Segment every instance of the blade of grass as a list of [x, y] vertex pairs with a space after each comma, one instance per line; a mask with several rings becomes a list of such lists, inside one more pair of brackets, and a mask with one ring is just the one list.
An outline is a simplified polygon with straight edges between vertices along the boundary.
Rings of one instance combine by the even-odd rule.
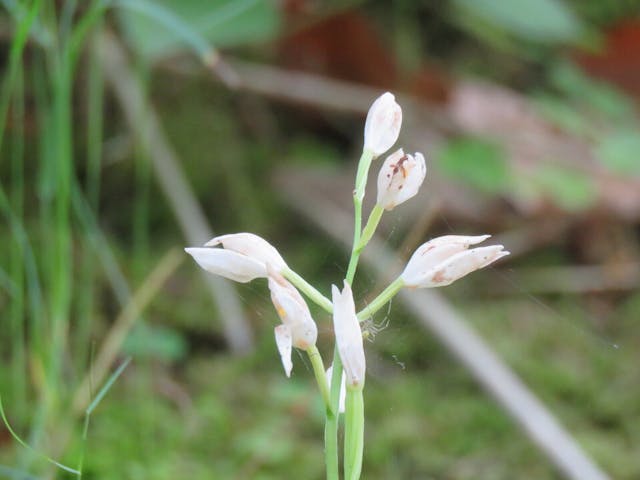
[[[151, 166], [149, 156], [149, 146], [145, 142], [149, 139], [141, 138], [135, 143], [134, 154], [135, 195], [133, 209], [133, 271], [138, 279], [148, 264], [148, 254], [150, 250], [149, 233], [149, 218], [151, 183]], [[148, 94], [149, 76], [148, 69], [143, 62], [137, 62], [136, 73], [144, 102], [146, 103]]]
[[81, 412], [85, 407], [90, 397], [91, 384], [95, 381], [100, 382], [106, 374], [117, 356], [126, 337], [144, 309], [154, 297], [162, 286], [183, 260], [184, 256], [178, 249], [172, 249], [161, 260], [133, 296], [130, 301], [118, 316], [109, 332], [105, 338], [90, 371], [85, 377], [78, 388], [73, 398], [72, 407], [75, 413]]
[[[104, 79], [101, 63], [95, 54], [89, 56], [88, 65], [86, 107], [87, 124], [86, 149], [86, 177], [85, 188], [88, 207], [95, 217], [99, 209], [100, 183], [103, 135], [104, 85]], [[77, 316], [79, 323], [74, 336], [76, 367], [76, 371], [86, 371], [88, 367], [88, 352], [87, 345], [91, 345], [91, 320], [94, 315], [97, 276], [96, 271], [96, 257], [88, 229], [83, 227], [82, 244], [82, 260], [80, 266], [77, 301]], [[97, 49], [97, 36], [102, 28], [99, 20], [97, 27], [97, 33], [92, 36], [91, 40], [90, 51], [95, 53]], [[75, 198], [80, 188], [76, 185], [72, 192], [72, 203], [75, 209], [78, 202], [83, 200]]]
[[12, 97], [12, 93], [22, 58], [22, 54], [32, 25], [40, 9], [41, 0], [34, 0], [30, 9], [24, 19], [19, 23], [14, 35], [9, 54], [9, 66], [4, 76], [0, 98], [0, 149], [1, 151], [4, 136], [6, 129], [6, 122], [9, 105]]
[[82, 478], [84, 461], [85, 457], [87, 441], [88, 441], [88, 433], [90, 418], [93, 412], [113, 385], [130, 363], [133, 357], [128, 357], [113, 373], [107, 380], [96, 396], [85, 410], [85, 418], [83, 426], [82, 439], [82, 447], [77, 469], [79, 478]]
[[34, 453], [48, 462], [63, 470], [73, 474], [78, 475], [80, 472], [77, 470], [60, 463], [44, 454], [40, 452], [33, 448], [18, 436], [13, 429], [10, 424], [6, 416], [3, 405], [2, 401], [2, 397], [0, 395], [0, 416], [5, 426], [13, 438], [22, 446], [26, 449]]
[[[148, 139], [145, 143], [151, 147], [150, 153], [155, 176], [172, 209], [179, 224], [189, 243], [199, 245], [213, 236], [203, 211], [197, 201], [181, 167], [176, 154], [167, 140], [157, 117], [151, 106], [143, 102], [143, 97], [132, 74], [123, 49], [113, 36], [105, 34], [102, 39], [101, 57], [104, 63], [106, 78], [113, 90], [131, 129]], [[223, 280], [207, 274], [203, 271], [202, 273], [210, 287], [210, 291], [219, 311], [219, 317], [223, 323], [225, 338], [234, 353], [243, 353], [249, 351], [253, 345], [252, 333], [232, 286]]]
[[[15, 404], [20, 406], [16, 413], [18, 418], [22, 419], [26, 402], [27, 389], [26, 378], [26, 356], [24, 328], [24, 295], [25, 269], [23, 261], [24, 255], [24, 246], [17, 236], [13, 235], [11, 245], [10, 265], [12, 282], [15, 287], [9, 315], [11, 320], [10, 332], [12, 349], [10, 369], [12, 373], [12, 390], [16, 396], [11, 399]], [[12, 112], [12, 122], [14, 126], [12, 134], [11, 151], [11, 208], [16, 218], [22, 223], [24, 211], [24, 94], [22, 62], [18, 62]]]

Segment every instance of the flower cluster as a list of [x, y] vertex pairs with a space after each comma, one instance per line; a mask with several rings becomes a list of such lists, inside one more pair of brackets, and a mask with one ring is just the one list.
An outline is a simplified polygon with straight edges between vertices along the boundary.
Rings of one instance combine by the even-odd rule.
[[[393, 209], [416, 195], [425, 179], [427, 172], [425, 158], [421, 153], [407, 154], [400, 148], [387, 157], [379, 171], [377, 185], [377, 200], [365, 227], [361, 230], [362, 201], [369, 168], [374, 159], [388, 151], [398, 140], [402, 121], [402, 110], [391, 93], [385, 93], [372, 104], [365, 123], [363, 153], [359, 163], [354, 193], [355, 227], [352, 255], [342, 290], [333, 284], [330, 301], [289, 267], [276, 248], [259, 236], [249, 233], [239, 233], [215, 237], [203, 246], [185, 249], [204, 270], [238, 282], [249, 282], [258, 278], [267, 278], [272, 301], [281, 323], [275, 327], [275, 341], [286, 375], [291, 376], [293, 347], [307, 352], [327, 408], [327, 426], [332, 422], [337, 430], [337, 413], [345, 410], [345, 474], [350, 478], [359, 478], [362, 455], [363, 404], [362, 393], [365, 381], [366, 362], [359, 319], [365, 311], [357, 313], [351, 287], [360, 253], [372, 237], [383, 213]], [[445, 286], [476, 270], [480, 269], [509, 254], [501, 245], [469, 248], [486, 240], [490, 235], [472, 236], [447, 235], [429, 240], [417, 249], [398, 278], [365, 309], [367, 317], [384, 305], [402, 288], [429, 288]], [[316, 344], [318, 331], [307, 304], [298, 289], [333, 316], [336, 348], [340, 361], [326, 372]], [[327, 468], [337, 470], [338, 461], [330, 458], [337, 449], [336, 432], [328, 427], [326, 442]], [[341, 376], [343, 382], [330, 382], [334, 372]]]

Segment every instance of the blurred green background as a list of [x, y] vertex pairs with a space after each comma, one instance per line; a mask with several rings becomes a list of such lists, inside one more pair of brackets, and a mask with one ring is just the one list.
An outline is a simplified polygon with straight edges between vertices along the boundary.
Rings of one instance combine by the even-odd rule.
[[[284, 377], [272, 336], [277, 319], [263, 280], [233, 287], [244, 317], [222, 318], [196, 265], [182, 251], [194, 221], [179, 198], [196, 199], [215, 233], [251, 231], [271, 241], [293, 267], [325, 293], [343, 277], [349, 253], [295, 208], [295, 203], [337, 199], [350, 215], [350, 188], [360, 150], [367, 102], [386, 89], [398, 94], [406, 113], [401, 145], [424, 152], [429, 162], [424, 194], [388, 215], [379, 238], [405, 258], [422, 242], [440, 234], [494, 234], [514, 255], [493, 268], [474, 275], [441, 292], [562, 422], [596, 463], [614, 479], [640, 479], [640, 244], [640, 139], [637, 110], [640, 93], [640, 3], [636, 0], [474, 0], [371, 2], [144, 0], [1, 0], [0, 31], [2, 66], [0, 107], [0, 396], [9, 425], [33, 450], [19, 444], [5, 426], [0, 426], [0, 479], [77, 478], [45, 460], [43, 454], [82, 471], [85, 479], [323, 479], [323, 411], [306, 358], [295, 354], [293, 378]], [[390, 324], [367, 343], [366, 434], [363, 479], [546, 479], [563, 478], [509, 417], [398, 300], [373, 321]], [[385, 285], [365, 266], [355, 284], [361, 298], [371, 298]], [[320, 331], [319, 347], [328, 361], [332, 342], [330, 318], [313, 308]], [[188, 189], [181, 192], [180, 175], [170, 171], [158, 183], [158, 170], [167, 157], [182, 169]], [[292, 200], [288, 185], [311, 193]]]

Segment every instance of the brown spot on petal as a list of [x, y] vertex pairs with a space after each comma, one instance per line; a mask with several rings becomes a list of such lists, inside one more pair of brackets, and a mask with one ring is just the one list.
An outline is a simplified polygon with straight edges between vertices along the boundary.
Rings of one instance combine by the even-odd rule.
[[444, 269], [438, 271], [432, 276], [432, 280], [436, 283], [441, 283], [445, 281], [446, 280], [445, 271]]
[[434, 245], [430, 245], [429, 247], [424, 249], [421, 253], [421, 255], [424, 255], [430, 251], [434, 248], [436, 247]]

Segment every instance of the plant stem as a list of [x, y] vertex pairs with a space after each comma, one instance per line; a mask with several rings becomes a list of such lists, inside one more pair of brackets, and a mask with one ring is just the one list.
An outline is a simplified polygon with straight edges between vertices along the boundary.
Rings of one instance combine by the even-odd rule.
[[281, 274], [315, 303], [326, 311], [331, 314], [333, 311], [333, 306], [331, 301], [310, 284], [302, 277], [291, 269], [287, 268]]
[[358, 388], [347, 388], [345, 407], [345, 434], [344, 457], [345, 480], [359, 480], [362, 467], [364, 432], [364, 405], [362, 387]]
[[311, 362], [315, 377], [324, 402], [327, 410], [331, 412], [331, 407], [329, 387], [327, 380], [323, 360], [315, 344], [307, 349], [307, 353]]
[[[338, 458], [338, 439], [339, 399], [343, 367], [337, 348], [334, 346], [333, 368], [330, 399], [331, 403], [331, 410], [327, 412], [325, 427], [325, 460], [328, 480], [335, 480], [339, 479]], [[358, 250], [361, 235], [362, 213], [362, 201], [364, 197], [369, 168], [374, 157], [373, 153], [364, 149], [358, 164], [354, 194], [354, 237], [352, 250], [345, 280], [351, 285], [354, 278], [361, 249]]]
[[357, 319], [361, 322], [371, 317], [395, 296], [398, 292], [404, 286], [404, 282], [401, 277], [398, 277], [366, 307], [357, 314]]
[[342, 376], [342, 363], [337, 348], [334, 351], [332, 377], [330, 396], [330, 409], [327, 409], [325, 423], [325, 460], [327, 476], [327, 480], [339, 480], [338, 442], [337, 439], [338, 429], [340, 389]]
[[369, 168], [373, 159], [373, 153], [365, 149], [362, 154], [358, 166], [354, 194], [353, 198], [354, 204], [354, 237], [352, 251], [346, 276], [346, 280], [351, 286], [356, 271], [361, 249], [359, 246], [361, 236], [362, 212], [362, 202], [364, 197]]
[[362, 251], [372, 238], [384, 212], [384, 208], [376, 204], [373, 208], [370, 214], [369, 218], [365, 227], [363, 231], [357, 247], [358, 254]]

